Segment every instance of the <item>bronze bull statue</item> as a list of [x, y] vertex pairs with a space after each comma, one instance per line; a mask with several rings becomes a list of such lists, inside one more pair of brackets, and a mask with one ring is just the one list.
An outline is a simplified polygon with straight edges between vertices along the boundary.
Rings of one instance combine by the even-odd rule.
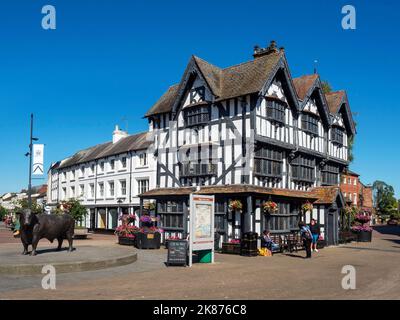
[[30, 209], [25, 209], [17, 213], [19, 215], [21, 239], [24, 249], [23, 253], [24, 255], [28, 254], [28, 246], [32, 244], [32, 249], [31, 256], [36, 255], [36, 250], [39, 240], [43, 238], [47, 239], [52, 243], [56, 238], [58, 241], [58, 245], [57, 250], [60, 250], [64, 239], [67, 239], [69, 244], [69, 252], [73, 251], [73, 241], [75, 222], [73, 218], [67, 213], [59, 215], [53, 214], [38, 214], [32, 213]]

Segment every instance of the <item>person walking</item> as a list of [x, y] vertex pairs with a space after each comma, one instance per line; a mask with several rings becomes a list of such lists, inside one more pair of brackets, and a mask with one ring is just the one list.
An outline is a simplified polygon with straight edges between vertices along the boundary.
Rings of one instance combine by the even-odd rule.
[[310, 225], [309, 227], [312, 234], [312, 237], [311, 250], [315, 252], [318, 252], [317, 245], [320, 234], [320, 227], [316, 220], [315, 219], [311, 219]]
[[297, 225], [299, 225], [301, 236], [301, 237], [303, 241], [303, 245], [306, 251], [306, 257], [304, 258], [311, 258], [311, 248], [312, 238], [312, 234], [309, 227], [303, 222], [302, 221]]

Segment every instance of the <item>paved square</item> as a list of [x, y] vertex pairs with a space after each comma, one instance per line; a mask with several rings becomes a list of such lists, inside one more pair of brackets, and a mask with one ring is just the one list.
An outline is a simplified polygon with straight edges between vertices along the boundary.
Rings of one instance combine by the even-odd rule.
[[[124, 266], [101, 270], [58, 274], [57, 279], [56, 290], [45, 290], [41, 288], [41, 276], [22, 276], [0, 275], [0, 299], [7, 299], [400, 299], [400, 240], [399, 235], [400, 227], [376, 227], [372, 243], [353, 243], [337, 247], [325, 248], [314, 254], [311, 260], [303, 259], [304, 251], [291, 255], [277, 254], [272, 257], [246, 257], [217, 254], [215, 264], [196, 264], [191, 268], [165, 266], [167, 251], [163, 249], [153, 251], [139, 250], [137, 262]], [[343, 265], [353, 265], [356, 270], [356, 290], [345, 290], [340, 286], [343, 276], [341, 272]], [[78, 251], [80, 246], [95, 245], [116, 245], [114, 236], [95, 235], [89, 240], [76, 240], [75, 246]], [[3, 229], [0, 233], [0, 251], [7, 247], [14, 246], [17, 240], [10, 238], [10, 232]], [[64, 251], [59, 254], [69, 254]]]

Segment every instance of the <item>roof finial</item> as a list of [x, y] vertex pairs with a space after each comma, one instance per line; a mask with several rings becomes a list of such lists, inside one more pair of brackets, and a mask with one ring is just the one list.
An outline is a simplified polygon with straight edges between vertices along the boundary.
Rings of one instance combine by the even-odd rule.
[[317, 68], [318, 60], [314, 60], [314, 74], [317, 74]]

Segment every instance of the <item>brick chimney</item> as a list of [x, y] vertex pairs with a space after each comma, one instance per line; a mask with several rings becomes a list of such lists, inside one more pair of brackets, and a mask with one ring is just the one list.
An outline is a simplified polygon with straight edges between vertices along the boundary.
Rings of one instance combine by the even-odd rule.
[[260, 48], [258, 45], [254, 46], [254, 49], [253, 56], [255, 59], [259, 57], [273, 53], [276, 53], [280, 51], [278, 49], [274, 40], [272, 40], [269, 45], [265, 48]]
[[128, 136], [128, 133], [124, 131], [120, 130], [118, 124], [117, 126], [116, 124], [115, 129], [113, 132], [113, 144], [116, 143], [122, 139]]

